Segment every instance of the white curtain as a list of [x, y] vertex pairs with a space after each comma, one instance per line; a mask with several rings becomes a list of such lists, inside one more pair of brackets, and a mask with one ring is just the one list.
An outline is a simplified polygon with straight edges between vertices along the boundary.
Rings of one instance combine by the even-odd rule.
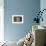
[[3, 42], [4, 40], [4, 0], [0, 0], [0, 42]]

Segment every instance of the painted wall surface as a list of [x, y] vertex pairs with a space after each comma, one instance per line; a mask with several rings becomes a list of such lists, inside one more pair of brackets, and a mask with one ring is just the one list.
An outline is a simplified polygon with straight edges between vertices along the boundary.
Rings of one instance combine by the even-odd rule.
[[[40, 25], [41, 25], [46, 27], [46, 10], [43, 12], [42, 18], [43, 16], [43, 23], [41, 20]], [[46, 4], [46, 0], [41, 0], [40, 3], [40, 7], [41, 11], [44, 9], [46, 9]]]
[[[32, 22], [34, 18], [35, 17], [36, 17], [35, 11], [36, 12], [38, 12], [40, 8], [40, 0], [5, 0], [4, 3], [5, 1], [4, 6], [5, 4], [4, 9], [5, 7], [4, 12], [4, 21], [5, 19], [4, 23], [5, 29], [4, 27], [5, 35], [5, 40], [10, 41], [17, 41], [21, 38], [23, 38], [30, 30], [31, 32], [32, 26]], [[22, 24], [12, 24], [12, 15], [24, 15], [24, 23]]]

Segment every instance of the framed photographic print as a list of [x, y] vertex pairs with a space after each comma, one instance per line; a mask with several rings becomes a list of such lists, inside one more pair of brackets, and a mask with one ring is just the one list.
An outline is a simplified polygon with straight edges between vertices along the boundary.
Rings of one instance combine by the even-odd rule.
[[17, 24], [25, 23], [24, 22], [24, 15], [12, 15], [12, 23]]

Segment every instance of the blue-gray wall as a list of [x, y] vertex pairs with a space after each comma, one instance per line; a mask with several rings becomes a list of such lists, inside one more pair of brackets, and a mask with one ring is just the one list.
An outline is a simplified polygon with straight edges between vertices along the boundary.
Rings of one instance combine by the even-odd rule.
[[[5, 34], [5, 40], [12, 41], [17, 41], [21, 38], [23, 37], [31, 30], [32, 26], [32, 22], [34, 17], [36, 17], [36, 14], [35, 14], [38, 10], [39, 12], [40, 6], [40, 0], [7, 0], [3, 1], [5, 2], [4, 6], [5, 4], [4, 9], [4, 17], [5, 23], [4, 21], [5, 30], [4, 28]], [[12, 24], [12, 15], [24, 15], [24, 24]]]
[[[44, 22], [40, 21], [40, 25], [45, 26], [46, 28], [46, 10], [43, 12], [42, 18], [43, 16], [43, 21]], [[40, 10], [43, 11], [41, 10], [46, 9], [46, 4], [46, 0], [41, 0], [40, 3]]]

